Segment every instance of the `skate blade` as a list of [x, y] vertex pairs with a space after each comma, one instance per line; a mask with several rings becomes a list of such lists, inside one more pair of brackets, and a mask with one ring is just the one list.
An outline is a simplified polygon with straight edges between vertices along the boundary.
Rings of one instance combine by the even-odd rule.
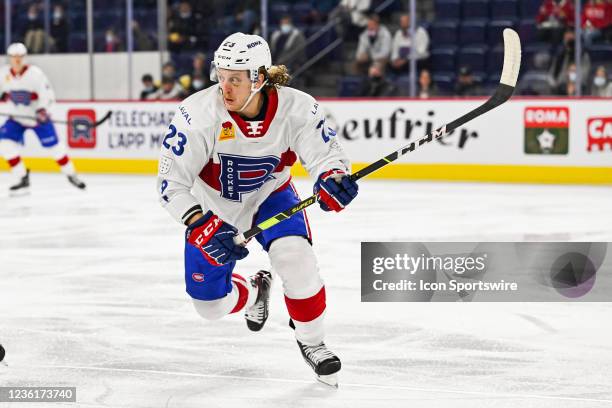
[[333, 373], [335, 374], [325, 375], [317, 375], [317, 380], [322, 383], [326, 385], [334, 388], [338, 388], [338, 377], [337, 373]]
[[28, 189], [22, 189], [14, 191], [9, 191], [9, 196], [12, 197], [21, 197], [26, 196], [30, 194], [30, 190]]

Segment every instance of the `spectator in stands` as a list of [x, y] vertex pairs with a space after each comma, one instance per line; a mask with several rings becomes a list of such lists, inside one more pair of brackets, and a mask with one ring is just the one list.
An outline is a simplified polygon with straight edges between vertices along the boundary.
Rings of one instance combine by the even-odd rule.
[[150, 51], [155, 49], [153, 42], [148, 33], [142, 30], [138, 21], [132, 19], [132, 27], [134, 43], [134, 51]]
[[197, 53], [193, 59], [192, 65], [193, 69], [189, 76], [187, 83], [184, 87], [188, 96], [211, 85], [211, 83], [206, 65], [206, 55], [203, 53]]
[[144, 74], [141, 80], [142, 81], [143, 89], [140, 94], [140, 100], [145, 100], [150, 99], [151, 94], [155, 94], [158, 89], [158, 88], [154, 83], [153, 78], [151, 74]]
[[206, 77], [201, 74], [196, 74], [190, 77], [190, 81], [189, 86], [186, 91], [185, 97], [193, 94], [208, 87], [210, 84], [210, 80]]
[[[575, 62], [575, 34], [573, 30], [567, 30], [564, 35], [563, 46], [554, 57], [549, 72], [553, 88], [564, 89], [565, 85], [569, 66]], [[584, 86], [587, 82], [588, 74], [590, 70], [590, 58], [586, 50], [583, 50], [582, 57], [581, 72], [583, 73], [582, 78], [582, 83]]]
[[105, 40], [104, 47], [104, 52], [118, 52], [124, 50], [120, 39], [112, 27], [106, 30], [105, 35], [104, 42]]
[[257, 10], [261, 9], [260, 0], [227, 0], [222, 2], [222, 7], [225, 16], [230, 16], [224, 18], [222, 24], [225, 27], [231, 27], [232, 32], [237, 31], [245, 33], [254, 33], [258, 28], [258, 17]]
[[339, 19], [336, 28], [338, 35], [343, 38], [348, 38], [354, 33], [360, 32], [368, 23], [369, 19], [367, 15], [371, 5], [371, 0], [341, 0], [337, 8], [331, 11], [329, 18], [330, 20]]
[[378, 15], [372, 14], [368, 19], [366, 31], [365, 29], [359, 37], [358, 46], [356, 53], [356, 60], [354, 69], [358, 73], [368, 72], [372, 65], [377, 64], [379, 69], [384, 72], [390, 56], [392, 39], [389, 31], [385, 26], [380, 24], [380, 19]]
[[470, 66], [462, 66], [459, 71], [457, 82], [455, 86], [455, 95], [460, 96], [474, 96], [479, 95], [480, 91], [478, 85], [475, 80], [472, 74]]
[[189, 51], [197, 48], [202, 44], [199, 44], [199, 28], [202, 27], [201, 17], [193, 13], [191, 2], [185, 1], [180, 1], [177, 12], [174, 12], [168, 23], [168, 48], [173, 52]]
[[608, 76], [606, 70], [604, 66], [599, 66], [596, 71], [592, 82], [590, 94], [597, 97], [612, 97], [612, 82], [608, 81]]
[[43, 52], [45, 44], [45, 37], [44, 26], [38, 3], [34, 3], [29, 6], [27, 14], [27, 21], [24, 27], [24, 43], [30, 54], [37, 54]]
[[418, 97], [422, 99], [427, 99], [434, 96], [438, 96], [438, 90], [436, 85], [432, 81], [431, 75], [428, 69], [423, 69], [420, 73], [418, 83]]
[[68, 26], [63, 6], [60, 4], [55, 4], [53, 8], [52, 18], [50, 24], [50, 34], [53, 39], [53, 50], [56, 52], [63, 53], [67, 52], [68, 46]]
[[289, 15], [281, 17], [279, 29], [272, 34], [270, 43], [272, 59], [277, 65], [286, 65], [291, 72], [305, 62], [305, 50], [306, 40], [303, 33], [296, 27], [292, 23], [292, 19]]
[[566, 75], [562, 80], [559, 86], [558, 85], [558, 90], [557, 94], [565, 96], [577, 96], [577, 80], [576, 65], [573, 63], [568, 66], [568, 69]]
[[174, 78], [170, 77], [163, 77], [161, 83], [161, 87], [154, 93], [150, 95], [149, 99], [156, 100], [181, 100], [184, 96], [184, 92], [183, 88]]
[[176, 79], [177, 75], [176, 70], [176, 68], [173, 62], [169, 61], [165, 63], [164, 63], [162, 67], [162, 77], [164, 77]]
[[207, 77], [206, 56], [204, 53], [197, 53], [193, 59], [192, 66], [192, 70], [191, 77]]
[[603, 36], [606, 31], [609, 31], [612, 25], [612, 2], [601, 0], [589, 0], [585, 5], [582, 12], [582, 24], [584, 41], [586, 46], [590, 46], [594, 41]]
[[411, 49], [413, 45], [416, 51], [417, 69], [421, 69], [426, 68], [429, 55], [429, 36], [426, 30], [421, 27], [416, 28], [414, 42], [410, 35], [410, 14], [403, 14], [400, 18], [400, 27], [396, 32], [393, 38], [391, 56], [391, 67], [394, 72], [403, 72], [409, 70], [409, 60]]
[[391, 96], [395, 94], [395, 87], [389, 80], [384, 77], [384, 72], [378, 63], [373, 63], [368, 70], [368, 76], [359, 95], [361, 96], [374, 97], [387, 96]]
[[323, 22], [327, 20], [330, 13], [335, 9], [338, 4], [338, 0], [310, 0], [309, 4], [311, 8], [310, 12], [304, 21], [308, 24], [315, 24]]
[[543, 0], [536, 18], [538, 32], [538, 36], [541, 41], [546, 41], [556, 45], [560, 43], [564, 32], [570, 27], [574, 27], [575, 10], [574, 7], [574, 0]]

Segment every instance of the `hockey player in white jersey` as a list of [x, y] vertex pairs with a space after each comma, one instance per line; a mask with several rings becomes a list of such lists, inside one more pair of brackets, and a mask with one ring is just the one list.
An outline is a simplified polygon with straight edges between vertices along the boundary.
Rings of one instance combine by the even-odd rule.
[[19, 193], [26, 192], [29, 186], [29, 170], [26, 169], [21, 157], [21, 148], [24, 142], [24, 132], [28, 129], [33, 129], [43, 147], [49, 149], [51, 155], [56, 161], [71, 184], [80, 189], [85, 189], [85, 185], [76, 175], [74, 167], [67, 154], [65, 147], [59, 143], [56, 131], [49, 114], [49, 110], [55, 99], [53, 91], [46, 76], [38, 67], [25, 64], [24, 58], [27, 54], [27, 48], [21, 43], [13, 43], [6, 49], [10, 64], [0, 67], [0, 97], [6, 102], [0, 105], [0, 111], [7, 119], [0, 129], [0, 153], [9, 164], [12, 172], [19, 181], [9, 189], [11, 193]]
[[[192, 297], [196, 311], [206, 319], [215, 319], [244, 310], [248, 328], [256, 332], [263, 327], [268, 316], [268, 304], [272, 273], [263, 270], [246, 279], [234, 271], [236, 262], [249, 254], [247, 248], [234, 244], [233, 236], [301, 201], [291, 183], [290, 167], [299, 158], [311, 176], [316, 178], [314, 189], [318, 194], [320, 207], [326, 211], [340, 211], [356, 197], [359, 186], [348, 178], [350, 164], [332, 130], [326, 126], [324, 114], [315, 99], [305, 93], [285, 86], [290, 78], [284, 66], [272, 66], [269, 45], [260, 36], [235, 33], [225, 39], [214, 55], [211, 79], [219, 83], [193, 95], [182, 102], [163, 141], [159, 165], [158, 191], [161, 203], [176, 220], [186, 225], [185, 266], [186, 291]], [[301, 354], [321, 381], [334, 385], [341, 366], [339, 358], [325, 346], [323, 321], [326, 307], [326, 293], [311, 243], [312, 237], [306, 213], [302, 212], [258, 234], [255, 238], [268, 253], [273, 271], [282, 281], [286, 305]]]

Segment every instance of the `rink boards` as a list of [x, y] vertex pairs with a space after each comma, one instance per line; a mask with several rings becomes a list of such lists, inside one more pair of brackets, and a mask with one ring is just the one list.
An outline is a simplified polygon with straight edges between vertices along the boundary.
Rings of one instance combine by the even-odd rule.
[[[516, 98], [497, 109], [466, 124], [439, 142], [433, 142], [389, 165], [370, 177], [390, 179], [450, 180], [510, 182], [612, 184], [612, 112], [609, 99], [534, 99]], [[67, 144], [78, 170], [82, 172], [156, 174], [158, 150], [177, 107], [178, 102], [130, 102], [120, 101], [88, 102], [62, 101], [53, 106], [52, 115], [55, 120], [82, 122], [98, 120], [110, 110], [114, 113], [109, 120], [94, 130], [79, 126], [57, 125], [59, 135]], [[333, 128], [356, 168], [362, 167], [411, 142], [480, 105], [485, 99], [434, 99], [425, 101], [404, 99], [324, 99], [320, 103], [327, 115], [326, 125]], [[45, 156], [45, 152], [39, 145], [34, 134], [27, 131], [24, 155], [28, 167], [37, 171], [57, 171], [57, 165]], [[293, 169], [296, 176], [306, 175], [304, 169], [297, 165]], [[0, 169], [6, 170], [7, 165], [2, 161]], [[0, 113], [5, 107], [0, 103]]]

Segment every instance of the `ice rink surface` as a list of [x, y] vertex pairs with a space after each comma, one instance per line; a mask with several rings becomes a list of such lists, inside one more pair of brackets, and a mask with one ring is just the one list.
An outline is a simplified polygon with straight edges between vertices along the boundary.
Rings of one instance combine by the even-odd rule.
[[[310, 370], [302, 360], [288, 325], [280, 281], [273, 288], [270, 320], [261, 333], [249, 333], [241, 315], [206, 323], [196, 314], [184, 289], [182, 262], [183, 231], [156, 202], [154, 177], [85, 175], [88, 192], [75, 191], [60, 174], [32, 174], [32, 192], [28, 197], [8, 198], [9, 175], [0, 172], [0, 342], [7, 348], [6, 366], [0, 366], [0, 386], [77, 386], [77, 402], [52, 406], [132, 408], [251, 407], [471, 407], [612, 407], [612, 303], [360, 303], [360, 241], [612, 241], [612, 189], [606, 187], [390, 182], [363, 180], [358, 199], [342, 214], [327, 214], [314, 207], [308, 211], [328, 296], [326, 343], [343, 359], [339, 390], [316, 383]], [[238, 272], [248, 275], [268, 266], [267, 257], [253, 241], [250, 256], [239, 265]], [[310, 192], [312, 182], [301, 179], [295, 183], [304, 196]], [[50, 405], [19, 403], [17, 407]]]

